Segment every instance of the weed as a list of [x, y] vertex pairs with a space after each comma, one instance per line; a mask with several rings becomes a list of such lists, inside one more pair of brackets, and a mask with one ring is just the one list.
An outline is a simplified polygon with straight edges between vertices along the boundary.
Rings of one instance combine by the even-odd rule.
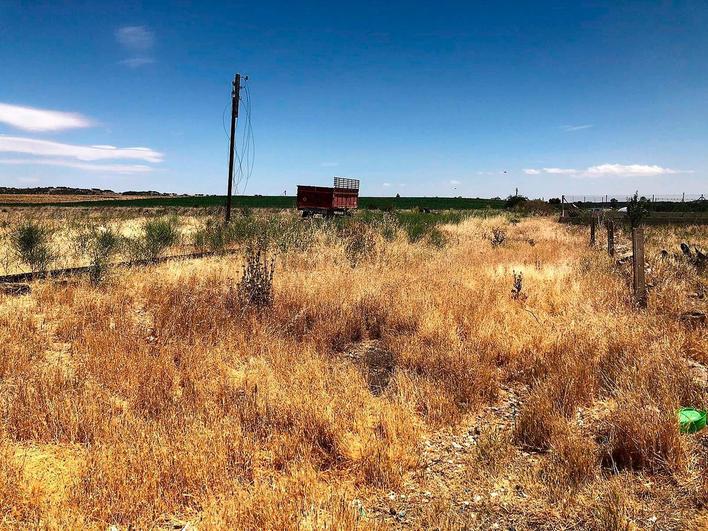
[[238, 298], [242, 306], [247, 307], [263, 308], [271, 306], [273, 302], [273, 280], [275, 261], [275, 257], [267, 258], [266, 247], [260, 242], [253, 246], [249, 246], [246, 251], [245, 265], [243, 271], [242, 277], [237, 288]]
[[513, 271], [513, 286], [511, 291], [513, 299], [517, 300], [526, 298], [526, 295], [522, 292], [523, 288], [523, 276], [522, 272]]
[[504, 243], [506, 239], [506, 235], [504, 231], [498, 227], [492, 228], [492, 233], [491, 242], [493, 246], [500, 246]]

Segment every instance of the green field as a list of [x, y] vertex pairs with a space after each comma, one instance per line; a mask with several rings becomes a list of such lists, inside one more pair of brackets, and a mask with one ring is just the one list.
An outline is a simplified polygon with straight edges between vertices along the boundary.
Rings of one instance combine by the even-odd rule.
[[[225, 196], [211, 196], [191, 197], [160, 197], [136, 199], [123, 199], [115, 200], [36, 203], [0, 203], [1, 207], [87, 207], [96, 208], [129, 207], [140, 208], [163, 207], [202, 208], [213, 207], [221, 207], [225, 205]], [[499, 209], [504, 207], [504, 200], [473, 198], [415, 197], [361, 197], [359, 201], [360, 208], [367, 209], [404, 209], [425, 208], [437, 210], [448, 209], [479, 209], [490, 208]], [[232, 203], [234, 208], [273, 208], [278, 209], [295, 208], [295, 196], [235, 196]]]

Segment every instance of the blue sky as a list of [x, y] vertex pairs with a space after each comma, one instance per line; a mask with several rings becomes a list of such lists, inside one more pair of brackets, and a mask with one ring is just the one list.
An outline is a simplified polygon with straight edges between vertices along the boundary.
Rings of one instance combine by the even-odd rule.
[[234, 72], [248, 74], [256, 157], [246, 193], [293, 193], [297, 183], [329, 185], [333, 175], [361, 178], [365, 195], [507, 196], [516, 186], [525, 195], [546, 198], [563, 194], [624, 194], [638, 189], [645, 194], [705, 193], [708, 171], [708, 5], [705, 1], [665, 2], [257, 2], [174, 2], [0, 2], [0, 186], [63, 185], [119, 189], [148, 189], [184, 193], [225, 193], [227, 146], [223, 120]]

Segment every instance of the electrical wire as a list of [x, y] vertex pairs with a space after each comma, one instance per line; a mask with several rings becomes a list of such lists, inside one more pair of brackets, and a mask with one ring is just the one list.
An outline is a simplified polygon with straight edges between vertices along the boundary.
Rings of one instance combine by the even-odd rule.
[[[252, 109], [250, 89], [245, 83], [241, 88], [243, 96], [238, 102], [243, 104], [242, 111], [244, 126], [240, 135], [238, 128], [236, 131], [236, 136], [234, 144], [234, 155], [236, 162], [235, 167], [232, 173], [229, 177], [233, 186], [234, 194], [238, 194], [240, 185], [243, 183], [243, 188], [241, 194], [245, 193], [249, 181], [252, 175], [255, 161], [255, 141], [252, 124]], [[230, 142], [229, 134], [226, 128], [225, 118], [228, 105], [227, 102], [222, 113], [222, 124], [228, 141]]]

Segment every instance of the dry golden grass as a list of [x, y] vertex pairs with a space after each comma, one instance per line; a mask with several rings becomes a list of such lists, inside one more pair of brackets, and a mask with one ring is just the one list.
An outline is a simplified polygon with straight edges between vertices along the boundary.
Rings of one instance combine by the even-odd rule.
[[[706, 435], [678, 435], [675, 411], [680, 405], [708, 405], [704, 366], [708, 361], [707, 329], [686, 326], [677, 319], [682, 311], [706, 309], [706, 299], [689, 297], [707, 277], [677, 258], [661, 259], [659, 252], [685, 238], [705, 247], [706, 229], [650, 229], [647, 255], [652, 287], [647, 311], [632, 307], [626, 272], [598, 249], [588, 249], [586, 231], [531, 217], [515, 224], [500, 216], [470, 219], [442, 228], [448, 244], [411, 243], [401, 234], [387, 242], [378, 231], [368, 232], [352, 261], [352, 235], [322, 228], [307, 232], [307, 241], [280, 247], [276, 265], [273, 306], [259, 310], [239, 307], [228, 295], [240, 278], [241, 259], [234, 255], [111, 273], [104, 284], [36, 282], [29, 297], [0, 299], [0, 527], [174, 527], [273, 529], [296, 528], [487, 528], [496, 523], [521, 529], [579, 527], [610, 529], [699, 527], [707, 509]], [[378, 359], [392, 360], [382, 388], [372, 389], [370, 378]], [[513, 270], [523, 274], [523, 297], [512, 298]], [[491, 245], [492, 229], [502, 227], [507, 237], [503, 245]]]

